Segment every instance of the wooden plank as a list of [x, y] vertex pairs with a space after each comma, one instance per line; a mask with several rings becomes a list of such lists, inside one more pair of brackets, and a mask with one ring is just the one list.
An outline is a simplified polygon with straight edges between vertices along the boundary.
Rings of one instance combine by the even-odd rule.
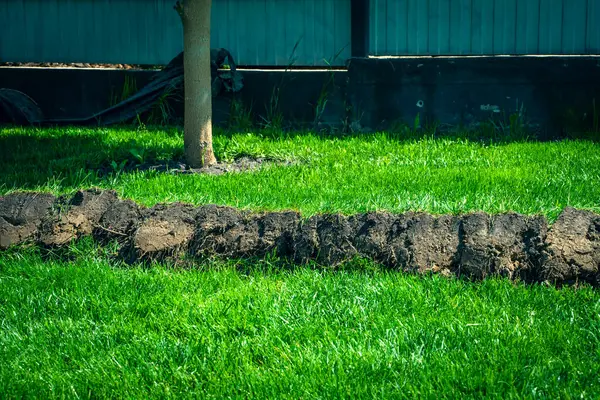
[[[128, 2], [129, 6], [129, 14], [134, 21], [135, 30], [133, 28], [134, 41], [132, 44], [132, 52], [136, 55], [138, 59], [147, 59], [148, 55], [148, 51], [146, 47], [146, 41], [149, 37], [154, 36], [153, 29], [149, 28], [148, 17], [148, 8], [147, 6], [141, 9], [131, 2]], [[92, 31], [92, 35], [96, 38], [100, 37], [102, 33], [98, 32]], [[119, 58], [123, 57], [124, 53], [122, 48], [119, 48], [118, 54]], [[122, 30], [127, 29], [124, 27], [119, 25], [118, 30]], [[110, 62], [117, 62], [114, 60]]]
[[239, 16], [238, 0], [227, 0], [227, 19], [226, 23], [227, 29], [226, 40], [223, 47], [227, 48], [235, 59], [238, 64], [244, 65], [246, 61], [240, 51], [241, 47], [241, 34], [239, 30], [239, 25], [231, 23], [238, 20]]
[[[183, 29], [180, 18], [174, 8], [174, 0], [157, 0], [155, 3], [155, 8], [152, 21], [154, 34], [153, 40], [156, 44], [152, 46], [153, 50], [148, 56], [148, 61], [152, 61], [156, 60], [160, 64], [168, 63], [169, 61], [183, 50]], [[211, 22], [211, 30], [212, 28], [214, 18]], [[214, 7], [217, 2], [213, 2], [213, 9]]]
[[550, 20], [551, 18], [550, 13], [552, 12], [550, 2], [552, 0], [540, 0], [540, 19], [539, 28], [540, 32], [539, 39], [539, 54], [546, 54], [551, 53], [552, 48], [551, 39], [551, 29], [552, 29]]
[[[294, 10], [293, 5], [284, 3], [277, 3], [278, 13], [285, 13], [285, 28], [284, 51], [285, 57], [287, 61], [281, 66], [295, 66], [303, 64], [303, 44], [305, 40], [304, 33], [302, 29], [304, 22], [303, 16]], [[333, 29], [333, 19], [328, 17], [329, 23], [328, 28]], [[333, 40], [333, 35], [327, 39], [332, 42]], [[317, 55], [317, 60], [323, 57], [321, 55]], [[330, 45], [332, 44], [326, 42], [325, 46]], [[296, 0], [295, 4], [298, 4], [298, 0]]]

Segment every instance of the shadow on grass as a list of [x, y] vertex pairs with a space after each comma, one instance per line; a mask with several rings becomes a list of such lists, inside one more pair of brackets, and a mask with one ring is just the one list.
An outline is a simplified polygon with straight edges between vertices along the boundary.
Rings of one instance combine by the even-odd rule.
[[[0, 127], [0, 188], [4, 190], [15, 188], [27, 190], [59, 180], [64, 184], [92, 183], [99, 182], [107, 173], [115, 172], [129, 166], [151, 161], [176, 160], [183, 158], [183, 146], [178, 145], [177, 140], [164, 140], [166, 135], [162, 134], [152, 140], [148, 140], [152, 132], [137, 136], [130, 130], [120, 129], [129, 134], [119, 138], [119, 128], [111, 129], [109, 134], [104, 130], [78, 130], [77, 128], [63, 128], [51, 130], [38, 130], [31, 128]], [[70, 130], [69, 134], [62, 132], [65, 129]]]
[[[98, 185], [106, 181], [106, 177], [134, 169], [138, 164], [176, 162], [184, 160], [183, 135], [181, 127], [153, 128], [143, 129], [125, 126], [105, 128], [89, 128], [67, 127], [38, 129], [29, 127], [0, 126], [0, 191], [16, 190], [32, 190], [42, 187], [76, 187]], [[285, 140], [299, 140], [298, 146], [302, 147], [302, 138], [310, 135], [324, 141], [364, 140], [369, 141], [378, 136], [392, 141], [409, 142], [427, 139], [443, 139], [502, 144], [537, 140], [526, 135], [501, 136], [491, 131], [441, 131], [437, 128], [418, 130], [405, 128], [386, 132], [372, 133], [351, 133], [302, 130], [292, 131], [258, 128], [249, 132], [259, 141], [272, 143]], [[235, 137], [244, 134], [235, 130], [215, 128], [215, 151], [219, 160], [230, 144], [235, 141]], [[253, 155], [244, 153], [246, 146], [242, 145], [234, 149], [235, 157]]]

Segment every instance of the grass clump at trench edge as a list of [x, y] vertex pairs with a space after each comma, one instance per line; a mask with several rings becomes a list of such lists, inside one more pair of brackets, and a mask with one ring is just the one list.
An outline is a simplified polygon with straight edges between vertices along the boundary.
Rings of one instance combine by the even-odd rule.
[[600, 294], [588, 287], [556, 289], [537, 285], [528, 287], [495, 278], [478, 284], [440, 277], [417, 277], [393, 273], [352, 270], [334, 272], [304, 268], [293, 270], [271, 268], [268, 260], [245, 265], [231, 261], [200, 264], [197, 269], [183, 271], [161, 266], [145, 269], [140, 267], [114, 268], [89, 240], [71, 247], [69, 261], [42, 258], [36, 249], [10, 251], [0, 256], [0, 392], [6, 398], [107, 398], [331, 398], [482, 398], [598, 398], [600, 394], [599, 366]]
[[119, 171], [119, 165], [183, 158], [183, 134], [175, 128], [145, 130], [120, 128], [110, 129], [59, 128], [53, 129], [0, 128], [0, 195], [16, 190], [40, 190], [61, 194], [92, 186], [115, 189], [122, 196], [150, 206], [160, 202], [182, 201], [197, 204], [213, 203], [259, 210], [296, 209], [307, 215], [323, 212], [339, 212], [347, 214], [375, 210], [385, 210], [393, 212], [425, 211], [437, 214], [482, 211], [494, 213], [512, 211], [528, 214], [543, 214], [553, 219], [567, 206], [599, 210], [600, 188], [600, 149], [597, 143], [585, 141], [488, 143], [458, 139], [418, 139], [406, 140], [383, 133], [342, 136], [330, 136], [307, 133], [236, 133], [215, 132], [214, 143], [217, 158], [227, 161], [245, 155], [297, 161], [293, 166], [273, 166], [257, 172], [228, 174], [220, 176], [176, 175], [150, 171], [140, 172]]

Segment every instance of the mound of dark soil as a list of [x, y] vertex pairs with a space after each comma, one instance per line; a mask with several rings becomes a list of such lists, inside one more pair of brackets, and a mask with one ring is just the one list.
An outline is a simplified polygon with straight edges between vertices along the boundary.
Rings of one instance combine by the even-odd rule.
[[493, 276], [499, 276], [531, 282], [573, 283], [579, 281], [597, 285], [600, 281], [600, 216], [589, 211], [567, 208], [551, 228], [542, 216], [526, 216], [514, 213], [491, 215], [480, 213], [435, 216], [424, 213], [393, 214], [385, 212], [373, 212], [348, 216], [336, 214], [315, 215], [304, 220], [299, 213], [289, 211], [257, 213], [216, 205], [195, 206], [181, 203], [161, 204], [149, 208], [140, 206], [129, 200], [119, 199], [115, 192], [91, 189], [77, 192], [73, 197], [56, 197], [49, 194], [13, 193], [0, 198], [0, 249], [27, 242], [50, 248], [61, 247], [83, 236], [92, 236], [102, 244], [115, 239], [120, 245], [120, 256], [128, 262], [164, 260], [190, 260], [215, 256], [236, 258], [261, 257], [271, 253], [298, 264], [313, 262], [323, 265], [336, 266], [358, 257], [369, 258], [393, 270], [415, 273], [440, 273], [447, 276], [456, 275], [478, 280]]
[[546, 280], [564, 282], [586, 281], [598, 285], [600, 277], [599, 271], [600, 261], [600, 216], [589, 211], [566, 208], [554, 224], [548, 233], [541, 263], [542, 268], [540, 272], [541, 278]]

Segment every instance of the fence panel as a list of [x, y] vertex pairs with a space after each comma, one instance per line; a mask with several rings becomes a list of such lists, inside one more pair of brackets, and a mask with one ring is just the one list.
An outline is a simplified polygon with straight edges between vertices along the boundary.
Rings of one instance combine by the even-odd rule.
[[[0, 62], [52, 62], [164, 64], [182, 50], [182, 30], [179, 18], [173, 8], [175, 0], [12, 0], [0, 2]], [[227, 47], [240, 65], [265, 65], [288, 66], [293, 58], [295, 65], [322, 66], [339, 53], [333, 65], [343, 65], [350, 54], [350, 2], [346, 0], [213, 0], [212, 28], [212, 47]]]
[[371, 55], [525, 55], [556, 54], [571, 55], [600, 53], [600, 1], [596, 0], [371, 0]]

